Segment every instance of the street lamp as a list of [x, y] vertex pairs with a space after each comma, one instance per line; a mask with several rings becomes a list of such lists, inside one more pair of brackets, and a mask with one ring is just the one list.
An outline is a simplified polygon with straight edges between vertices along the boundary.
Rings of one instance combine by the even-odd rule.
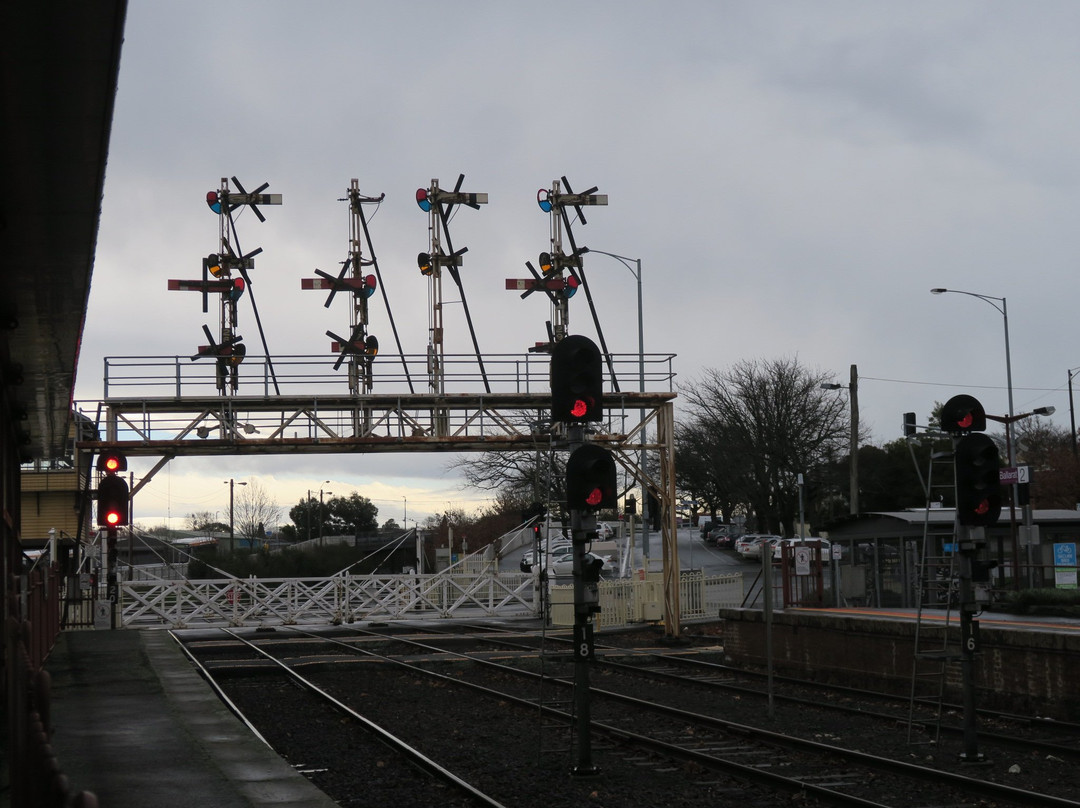
[[[324, 519], [323, 512], [323, 501], [324, 493], [327, 494], [332, 495], [333, 491], [325, 491], [320, 487], [319, 532], [319, 544], [322, 545], [323, 533], [323, 523]], [[326, 480], [323, 484], [329, 484], [330, 480]]]
[[[1022, 506], [1024, 526], [1026, 533], [1025, 540], [1028, 569], [1029, 588], [1034, 586], [1034, 573], [1031, 560], [1033, 537], [1033, 515], [1030, 500]], [[1030, 412], [1006, 416], [999, 416], [986, 414], [986, 419], [1005, 424], [1007, 431], [1013, 423], [1035, 415], [1040, 416], [1051, 416], [1056, 410], [1052, 405], [1034, 409]], [[1015, 519], [1014, 510], [1018, 492], [1019, 480], [1018, 474], [1013, 483], [1013, 501], [1010, 506], [1010, 519], [1015, 528]], [[1019, 569], [1019, 551], [1018, 542], [1014, 542], [1014, 558], [1017, 569]], [[1010, 457], [1014, 455], [1008, 432], [1006, 433], [1007, 451]], [[1015, 587], [1019, 588], [1019, 576], [1014, 579], [1018, 582]]]
[[[591, 248], [583, 248], [582, 252], [596, 253], [613, 258], [625, 266], [635, 278], [637, 289], [638, 353], [639, 387], [640, 392], [645, 393], [645, 373], [644, 350], [642, 277], [641, 260]], [[642, 477], [642, 512], [641, 517], [643, 555], [649, 558], [648, 526], [649, 522], [648, 493], [645, 480], [646, 450], [642, 447], [639, 459]], [[642, 431], [641, 440], [645, 442], [643, 429], [646, 417], [644, 410], [640, 410], [639, 415]]]
[[[850, 369], [850, 384], [846, 386], [849, 392], [850, 412], [850, 436], [849, 440], [850, 456], [849, 460], [850, 474], [850, 493], [849, 511], [851, 515], [859, 515], [858, 464], [858, 442], [859, 420], [858, 393], [858, 373], [856, 364], [851, 364]], [[845, 386], [837, 383], [821, 384], [822, 389], [843, 390]]]
[[1078, 448], [1073, 397], [1073, 387], [1072, 380], [1077, 371], [1080, 371], [1080, 367], [1068, 369], [1069, 402], [1070, 410], [1071, 438], [1070, 439], [1075, 460], [1078, 455]]
[[[1007, 302], [1005, 297], [996, 297], [954, 289], [934, 288], [929, 291], [935, 295], [947, 293], [961, 294], [978, 298], [992, 306], [1003, 316], [1008, 397], [1008, 416], [1011, 417], [1014, 411], [1012, 377], [1007, 308]], [[1008, 458], [1010, 467], [1015, 466], [1015, 456], [1012, 448], [1011, 433], [1011, 422], [1006, 422], [1006, 435], [1009, 452]]]
[[234, 485], [247, 485], [247, 482], [242, 482], [236, 483], [231, 477], [228, 481], [223, 481], [223, 484], [228, 484], [230, 488], [230, 499], [229, 514], [230, 518], [229, 527], [229, 540], [230, 552], [235, 552], [234, 527]]

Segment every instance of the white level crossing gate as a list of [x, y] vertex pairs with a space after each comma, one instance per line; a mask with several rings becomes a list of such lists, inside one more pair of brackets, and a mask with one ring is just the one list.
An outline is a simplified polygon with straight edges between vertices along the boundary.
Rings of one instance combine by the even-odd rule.
[[526, 616], [538, 613], [532, 575], [522, 573], [476, 574], [449, 571], [443, 573], [419, 575], [343, 575], [316, 579], [243, 579], [132, 581], [120, 583], [118, 614], [120, 627], [142, 628], [154, 626], [177, 628], [224, 625], [248, 626], [308, 623], [348, 623], [361, 620], [432, 616]]

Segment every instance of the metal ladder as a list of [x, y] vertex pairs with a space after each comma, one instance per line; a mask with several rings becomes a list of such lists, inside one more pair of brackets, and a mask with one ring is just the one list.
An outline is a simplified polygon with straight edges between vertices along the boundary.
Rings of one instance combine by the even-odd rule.
[[[955, 584], [958, 572], [955, 553], [938, 554], [938, 540], [954, 534], [931, 533], [929, 526], [930, 507], [935, 489], [952, 489], [954, 485], [953, 452], [931, 454], [926, 482], [927, 506], [915, 583], [917, 603], [907, 741], [909, 745], [938, 744], [947, 676], [950, 666], [958, 664], [961, 656], [959, 645], [952, 641], [950, 627], [958, 591]], [[916, 721], [916, 709], [919, 704], [931, 706], [934, 716], [933, 733], [925, 740], [914, 740], [914, 728], [921, 723]], [[924, 611], [933, 608], [936, 612], [943, 608], [945, 613], [943, 622], [935, 617], [932, 623]], [[935, 466], [940, 473], [947, 470], [947, 483], [934, 484]]]

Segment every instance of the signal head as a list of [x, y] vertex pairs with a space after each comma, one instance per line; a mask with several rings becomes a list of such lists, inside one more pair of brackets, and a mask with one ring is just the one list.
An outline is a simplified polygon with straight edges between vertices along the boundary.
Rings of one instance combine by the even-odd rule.
[[417, 263], [420, 270], [423, 275], [429, 276], [433, 274], [433, 264], [430, 253], [422, 252], [417, 255]]
[[560, 340], [553, 348], [550, 369], [550, 382], [552, 401], [552, 420], [556, 422], [580, 423], [603, 420], [603, 374], [601, 353], [595, 344], [585, 336], [573, 335]]
[[424, 212], [430, 212], [432, 205], [429, 195], [428, 190], [420, 187], [416, 192], [415, 198], [418, 205]]
[[972, 396], [964, 394], [951, 397], [942, 407], [941, 414], [941, 427], [944, 431], [959, 434], [970, 432], [981, 432], [986, 430], [986, 415], [982, 404]]
[[100, 454], [97, 461], [97, 471], [107, 474], [114, 474], [127, 470], [127, 466], [126, 457], [122, 454], [114, 452]]

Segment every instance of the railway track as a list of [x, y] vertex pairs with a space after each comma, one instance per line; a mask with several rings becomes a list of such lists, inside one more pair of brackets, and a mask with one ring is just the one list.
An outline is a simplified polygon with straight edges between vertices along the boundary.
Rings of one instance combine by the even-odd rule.
[[[566, 663], [547, 658], [520, 638], [463, 632], [460, 626], [450, 634], [424, 629], [409, 636], [402, 630], [354, 629], [315, 634], [289, 629], [261, 636], [238, 657], [240, 635], [232, 631], [223, 642], [204, 635], [191, 649], [232, 698], [250, 688], [237, 683], [264, 680], [278, 659], [322, 691], [373, 723], [393, 724], [405, 743], [433, 759], [451, 758], [461, 779], [492, 798], [514, 806], [559, 804], [547, 800], [527, 801], [530, 781], [543, 794], [558, 782], [574, 781], [565, 774], [574, 751], [566, 744], [556, 753], [553, 741], [571, 741], [567, 673], [546, 670]], [[751, 793], [765, 805], [779, 793], [824, 805], [976, 805], [991, 799], [998, 805], [1079, 805], [1065, 796], [1033, 791], [989, 779], [974, 767], [959, 773], [836, 742], [827, 731], [815, 740], [686, 707], [687, 689], [701, 695], [701, 683], [679, 681], [657, 684], [656, 672], [626, 671], [599, 663], [594, 670], [593, 711], [591, 730], [608, 782], [634, 783], [630, 794], [656, 800], [676, 789], [715, 806], [718, 796]], [[425, 708], [443, 720], [424, 722]], [[549, 721], [562, 727], [558, 730], [542, 729]]]

